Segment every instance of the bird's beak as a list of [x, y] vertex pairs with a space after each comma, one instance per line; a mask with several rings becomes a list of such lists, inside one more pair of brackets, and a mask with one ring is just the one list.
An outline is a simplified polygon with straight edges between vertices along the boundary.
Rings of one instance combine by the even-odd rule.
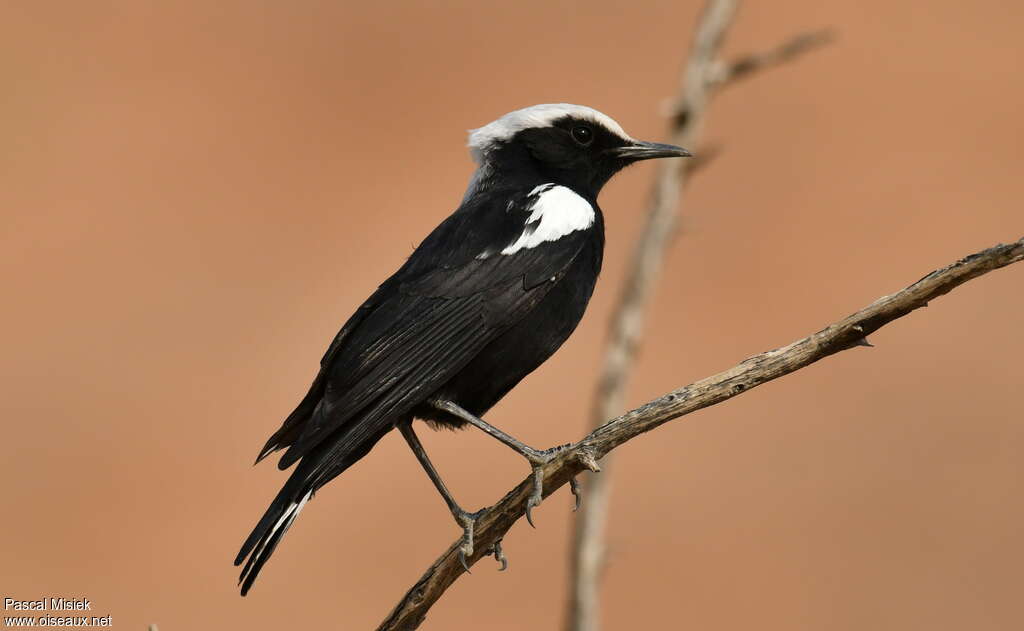
[[685, 149], [674, 145], [643, 141], [632, 141], [631, 144], [611, 149], [607, 152], [616, 157], [632, 161], [657, 158], [676, 157], [692, 157], [691, 153]]

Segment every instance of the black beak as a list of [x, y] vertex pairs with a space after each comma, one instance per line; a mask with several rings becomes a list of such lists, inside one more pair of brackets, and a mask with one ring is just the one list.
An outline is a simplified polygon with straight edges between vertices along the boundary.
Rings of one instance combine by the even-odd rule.
[[615, 148], [608, 150], [608, 153], [616, 157], [632, 161], [651, 159], [655, 158], [678, 157], [692, 157], [691, 153], [685, 149], [674, 145], [642, 141], [632, 141], [631, 144]]

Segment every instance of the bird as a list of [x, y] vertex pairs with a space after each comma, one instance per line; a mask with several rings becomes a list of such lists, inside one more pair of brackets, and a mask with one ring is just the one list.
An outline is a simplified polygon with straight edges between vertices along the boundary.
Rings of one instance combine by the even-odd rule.
[[[632, 139], [614, 119], [588, 106], [558, 103], [534, 105], [509, 113], [469, 133], [468, 146], [476, 166], [460, 204], [354, 312], [329, 345], [307, 394], [259, 452], [257, 463], [276, 451], [285, 450], [277, 465], [282, 470], [295, 468], [239, 550], [234, 565], [245, 563], [238, 580], [244, 597], [281, 539], [315, 492], [369, 453], [386, 434], [397, 428], [463, 531], [458, 554], [465, 568], [474, 548], [474, 524], [484, 511], [468, 512], [456, 502], [427, 455], [412, 425], [417, 419], [434, 428], [476, 427], [523, 456], [533, 471], [533, 488], [527, 503], [527, 514], [542, 501], [542, 467], [566, 446], [536, 450], [482, 419], [483, 415], [523, 379], [551, 357], [577, 327], [591, 298], [602, 265], [605, 236], [603, 215], [596, 199], [604, 186], [618, 171], [641, 160], [691, 156], [678, 146]], [[507, 566], [499, 545], [485, 551]]]

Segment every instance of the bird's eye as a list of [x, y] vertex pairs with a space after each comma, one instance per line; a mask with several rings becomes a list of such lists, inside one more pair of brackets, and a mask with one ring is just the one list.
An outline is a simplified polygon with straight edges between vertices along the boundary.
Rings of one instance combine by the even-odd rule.
[[593, 140], [593, 132], [589, 127], [583, 126], [572, 127], [571, 134], [574, 140], [579, 144], [585, 146], [589, 145]]

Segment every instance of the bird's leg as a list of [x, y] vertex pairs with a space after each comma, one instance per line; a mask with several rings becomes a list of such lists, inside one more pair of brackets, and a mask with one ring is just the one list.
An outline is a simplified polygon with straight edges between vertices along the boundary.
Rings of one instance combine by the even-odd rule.
[[[417, 436], [412, 429], [411, 421], [406, 421], [398, 425], [400, 431], [427, 474], [443, 498], [458, 525], [463, 529], [463, 539], [459, 549], [459, 559], [465, 569], [469, 572], [467, 558], [473, 554], [474, 548], [474, 528], [476, 520], [484, 513], [483, 509], [474, 513], [470, 513], [461, 508], [451, 494], [431, 462]], [[500, 561], [503, 571], [507, 566], [507, 561], [501, 551], [500, 541], [488, 553], [494, 555], [496, 560]]]
[[525, 444], [467, 411], [451, 401], [443, 399], [435, 399], [429, 403], [440, 410], [445, 411], [473, 425], [525, 457], [529, 462], [533, 472], [533, 491], [528, 499], [526, 509], [526, 517], [531, 526], [534, 526], [530, 509], [541, 504], [543, 487], [542, 466], [551, 461], [558, 453], [567, 448], [569, 444], [557, 446], [546, 450], [537, 450]]

